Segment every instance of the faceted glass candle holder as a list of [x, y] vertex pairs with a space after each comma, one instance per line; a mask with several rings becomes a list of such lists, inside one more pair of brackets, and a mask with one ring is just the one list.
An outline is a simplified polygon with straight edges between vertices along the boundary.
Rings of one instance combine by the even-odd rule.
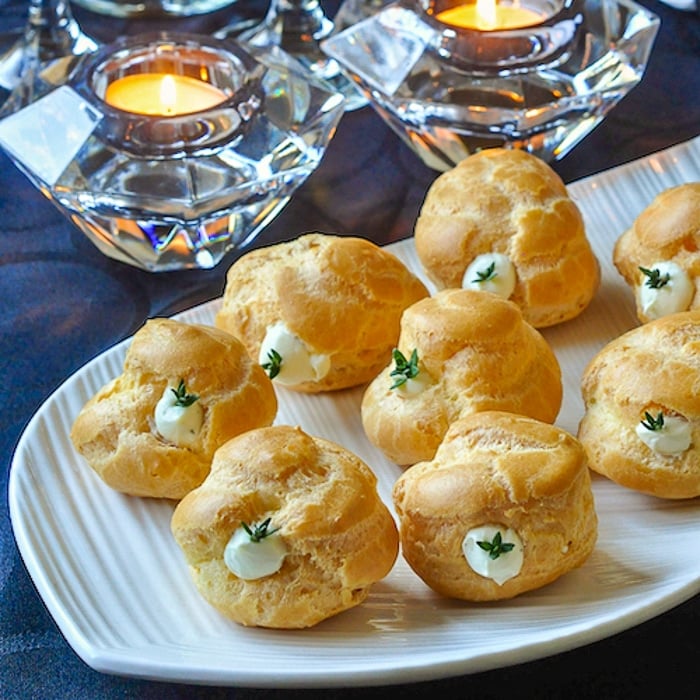
[[[151, 271], [214, 267], [230, 249], [245, 245], [277, 215], [295, 191], [317, 167], [343, 113], [344, 99], [324, 84], [315, 82], [296, 62], [278, 48], [244, 49], [238, 42], [184, 34], [161, 34], [128, 37], [85, 57], [55, 63], [45, 68], [36, 100], [0, 121], [0, 144], [37, 187], [56, 204], [101, 251], [112, 258]], [[198, 111], [197, 95], [173, 114], [152, 115], [126, 111], [107, 101], [108, 90], [116, 81], [131, 76], [141, 80], [145, 74], [169, 74], [219, 94], [221, 102]], [[142, 98], [149, 102], [160, 98], [151, 90]]]
[[337, 61], [362, 90], [381, 117], [432, 169], [447, 170], [476, 150], [491, 147], [522, 148], [549, 163], [562, 157], [593, 129], [618, 102], [641, 80], [659, 27], [658, 17], [631, 0], [522, 0], [521, 5], [543, 18], [535, 26], [487, 31], [453, 26], [437, 19], [438, 14], [457, 5], [453, 0], [404, 0], [387, 7], [325, 41], [322, 49]]

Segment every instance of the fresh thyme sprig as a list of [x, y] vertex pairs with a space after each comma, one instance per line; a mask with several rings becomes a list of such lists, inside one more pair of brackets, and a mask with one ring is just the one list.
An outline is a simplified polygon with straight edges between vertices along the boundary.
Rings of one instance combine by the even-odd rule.
[[490, 280], [496, 277], [498, 275], [495, 271], [495, 262], [491, 262], [489, 266], [484, 270], [480, 270], [476, 271], [477, 277], [470, 282], [474, 283], [482, 283]]
[[662, 412], [658, 412], [658, 413], [655, 419], [648, 411], [645, 411], [645, 419], [647, 420], [642, 420], [641, 423], [644, 427], [650, 431], [659, 431], [663, 429], [664, 425], [664, 416]]
[[414, 378], [419, 374], [418, 361], [418, 356], [417, 349], [413, 350], [408, 361], [400, 350], [394, 348], [392, 355], [395, 364], [395, 368], [390, 372], [390, 376], [396, 379], [390, 388], [394, 389], [399, 387], [406, 383], [408, 379]]
[[512, 543], [506, 543], [502, 541], [502, 536], [500, 531], [497, 531], [491, 542], [485, 541], [477, 541], [477, 545], [483, 550], [489, 552], [489, 557], [493, 560], [498, 559], [500, 555], [511, 551], [516, 546]]
[[194, 403], [200, 398], [197, 394], [187, 393], [186, 386], [184, 380], [180, 379], [177, 389], [171, 387], [171, 390], [175, 396], [175, 406], [184, 407], [188, 407]]
[[260, 366], [267, 372], [270, 379], [274, 379], [280, 372], [282, 363], [282, 356], [274, 349], [270, 349], [267, 356], [268, 360]]
[[265, 538], [273, 534], [279, 530], [279, 528], [269, 529], [271, 518], [268, 518], [260, 524], [254, 524], [250, 527], [246, 522], [241, 522], [241, 525], [249, 536], [252, 542], [259, 542]]
[[670, 274], [668, 273], [661, 275], [659, 268], [648, 269], [640, 266], [639, 269], [647, 278], [644, 284], [653, 289], [658, 289], [669, 283], [670, 279]]

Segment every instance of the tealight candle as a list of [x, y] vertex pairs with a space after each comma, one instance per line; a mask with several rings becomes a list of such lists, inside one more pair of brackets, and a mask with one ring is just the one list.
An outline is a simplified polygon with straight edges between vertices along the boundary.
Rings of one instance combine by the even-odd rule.
[[473, 29], [487, 31], [521, 28], [538, 24], [544, 20], [543, 15], [531, 9], [517, 5], [498, 5], [495, 0], [478, 0], [474, 3], [459, 5], [443, 11], [436, 15], [437, 19], [446, 24], [467, 29]]
[[104, 99], [110, 105], [124, 111], [140, 114], [158, 116], [179, 116], [209, 109], [223, 102], [227, 97], [226, 93], [210, 83], [187, 76], [158, 73], [144, 73], [124, 76], [108, 85]]

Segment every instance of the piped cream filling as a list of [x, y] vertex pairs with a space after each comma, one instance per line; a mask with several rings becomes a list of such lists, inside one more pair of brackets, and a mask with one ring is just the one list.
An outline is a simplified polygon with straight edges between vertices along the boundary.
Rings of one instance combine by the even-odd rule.
[[[485, 524], [478, 527], [470, 529], [465, 536], [462, 543], [462, 550], [467, 562], [474, 572], [483, 577], [491, 579], [500, 585], [519, 574], [523, 564], [524, 556], [524, 547], [521, 539], [513, 529], [496, 524]], [[479, 543], [493, 544], [498, 533], [500, 533], [501, 543], [514, 546], [507, 551], [502, 551], [495, 557]]]
[[512, 295], [516, 285], [516, 277], [515, 268], [508, 256], [498, 253], [486, 253], [477, 256], [466, 269], [462, 282], [463, 288], [490, 292], [507, 299]]
[[311, 381], [318, 381], [324, 378], [330, 370], [331, 360], [329, 355], [311, 352], [304, 342], [287, 328], [283, 322], [278, 322], [268, 327], [259, 352], [259, 363], [263, 365], [270, 361], [271, 351], [275, 351], [281, 358], [279, 373], [272, 380], [284, 385], [295, 385]]
[[656, 270], [663, 279], [667, 274], [669, 278], [666, 283], [658, 287], [652, 287], [647, 284], [648, 278], [644, 275], [644, 279], [638, 288], [639, 301], [640, 307], [645, 316], [650, 319], [656, 319], [674, 313], [687, 310], [691, 303], [695, 292], [695, 288], [685, 270], [672, 261], [663, 261], [653, 265], [649, 270]]
[[224, 563], [231, 572], [238, 577], [245, 580], [255, 580], [269, 576], [279, 571], [288, 552], [287, 548], [282, 538], [275, 532], [257, 541], [253, 541], [243, 527], [238, 527], [227, 544], [224, 551]]
[[177, 405], [177, 398], [174, 392], [175, 387], [167, 386], [155, 409], [155, 426], [158, 433], [167, 441], [179, 446], [189, 446], [196, 440], [204, 422], [204, 411], [198, 399], [188, 406]]
[[689, 449], [692, 437], [691, 424], [684, 418], [671, 415], [664, 415], [662, 427], [652, 431], [640, 421], [636, 427], [636, 434], [645, 445], [655, 452], [662, 455], [678, 455]]

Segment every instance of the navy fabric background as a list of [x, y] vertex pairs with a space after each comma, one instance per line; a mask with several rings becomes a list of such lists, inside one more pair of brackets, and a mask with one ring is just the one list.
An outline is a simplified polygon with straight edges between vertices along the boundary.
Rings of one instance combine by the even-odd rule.
[[[0, 699], [235, 698], [242, 700], [285, 698], [378, 698], [395, 692], [408, 699], [426, 696], [491, 698], [633, 698], [671, 693], [678, 699], [698, 697], [697, 671], [700, 660], [700, 600], [698, 596], [666, 614], [609, 639], [543, 660], [476, 675], [381, 689], [292, 690], [194, 687], [108, 676], [89, 669], [68, 646], [38, 596], [20, 558], [12, 534], [7, 505], [7, 484], [12, 452], [27, 421], [56, 387], [88, 360], [135, 331], [150, 316], [171, 314], [220, 295], [225, 273], [235, 253], [212, 271], [148, 274], [103, 257], [0, 153], [0, 456]], [[438, 174], [424, 167], [369, 107], [345, 115], [323, 162], [274, 223], [257, 239], [255, 246], [287, 238], [308, 230], [357, 234], [383, 244], [409, 236], [426, 189]], [[700, 131], [700, 14], [675, 10], [654, 0], [641, 0], [662, 18], [662, 25], [645, 78], [589, 137], [554, 167], [567, 183], [699, 135]], [[108, 20], [75, 8], [74, 13], [85, 29], [101, 40], [149, 28], [149, 23]], [[205, 32], [222, 27], [231, 16], [258, 13], [265, 8], [254, 0], [241, 0], [235, 8], [204, 18], [172, 23], [175, 27]], [[24, 0], [0, 0], [0, 30], [24, 26], [28, 3]], [[688, 556], [697, 557], [700, 543], [688, 542]], [[336, 4], [326, 6], [332, 16]]]

